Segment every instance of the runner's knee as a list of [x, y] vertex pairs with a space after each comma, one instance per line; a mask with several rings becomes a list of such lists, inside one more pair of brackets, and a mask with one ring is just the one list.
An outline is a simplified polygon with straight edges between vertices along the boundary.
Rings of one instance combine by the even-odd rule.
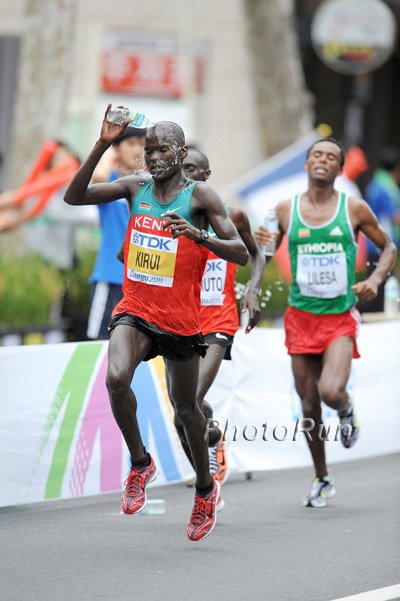
[[112, 363], [110, 363], [108, 367], [106, 382], [106, 385], [109, 393], [113, 398], [121, 394], [125, 395], [129, 389], [131, 382], [131, 376], [128, 372], [128, 370], [120, 367]]
[[187, 404], [176, 407], [176, 419], [181, 426], [182, 427], [189, 425], [196, 419], [196, 412], [194, 406], [189, 406]]
[[329, 406], [334, 408], [337, 405], [341, 404], [342, 401], [345, 394], [345, 387], [341, 385], [336, 382], [324, 383], [326, 382], [320, 382], [319, 387], [319, 393], [322, 400]]

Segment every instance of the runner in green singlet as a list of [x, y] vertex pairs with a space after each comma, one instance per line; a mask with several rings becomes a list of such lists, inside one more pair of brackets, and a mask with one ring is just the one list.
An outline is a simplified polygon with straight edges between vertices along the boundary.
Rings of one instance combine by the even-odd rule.
[[[378, 287], [393, 266], [397, 250], [364, 200], [348, 197], [334, 189], [335, 178], [341, 173], [345, 157], [343, 146], [333, 138], [325, 138], [314, 143], [308, 151], [305, 166], [308, 176], [308, 190], [280, 203], [275, 207], [279, 224], [277, 247], [286, 233], [288, 237], [293, 282], [290, 287], [289, 304], [284, 320], [288, 352], [291, 356], [295, 386], [301, 400], [304, 419], [304, 429], [315, 469], [315, 478], [302, 505], [312, 507], [321, 507], [336, 493], [332, 476], [328, 472], [325, 457], [321, 401], [339, 413], [341, 440], [346, 449], [354, 445], [359, 435], [359, 424], [347, 391], [352, 358], [359, 356], [356, 343], [359, 315], [355, 307], [357, 297], [369, 301], [376, 296]], [[382, 250], [375, 271], [365, 280], [355, 284], [356, 237], [360, 231]], [[254, 235], [260, 244], [272, 240], [267, 228], [261, 226]]]

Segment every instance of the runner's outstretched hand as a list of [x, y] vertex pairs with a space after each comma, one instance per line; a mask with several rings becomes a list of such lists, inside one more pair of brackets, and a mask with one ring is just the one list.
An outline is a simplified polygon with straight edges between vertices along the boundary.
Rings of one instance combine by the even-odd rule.
[[248, 322], [245, 329], [246, 334], [250, 332], [259, 322], [260, 316], [260, 309], [257, 295], [253, 292], [249, 292], [245, 294], [242, 300], [242, 312], [249, 311], [249, 317]]
[[[127, 119], [120, 124], [112, 123], [107, 120], [107, 116], [110, 109], [112, 105], [108, 103], [104, 116], [100, 135], [100, 139], [104, 141], [112, 144], [119, 136], [125, 129], [128, 125], [132, 119]], [[127, 108], [120, 105], [116, 108]]]

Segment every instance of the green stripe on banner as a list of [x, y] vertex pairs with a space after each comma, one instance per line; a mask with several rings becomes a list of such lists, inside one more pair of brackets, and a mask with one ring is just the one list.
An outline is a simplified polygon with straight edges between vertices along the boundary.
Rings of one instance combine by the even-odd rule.
[[62, 406], [66, 403], [65, 413], [60, 428], [57, 442], [55, 447], [46, 485], [45, 494], [45, 499], [57, 498], [61, 496], [62, 485], [68, 462], [69, 455], [77, 423], [86, 397], [88, 385], [93, 373], [93, 369], [101, 351], [103, 344], [85, 344], [77, 347], [69, 362], [57, 389], [50, 411], [52, 423], [47, 433], [47, 441], [51, 429]]

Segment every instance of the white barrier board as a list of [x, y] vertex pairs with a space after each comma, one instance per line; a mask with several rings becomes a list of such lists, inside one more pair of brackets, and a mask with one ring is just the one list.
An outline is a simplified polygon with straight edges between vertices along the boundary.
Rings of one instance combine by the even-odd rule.
[[[104, 382], [107, 365], [107, 343], [67, 343], [55, 345], [8, 347], [0, 348], [0, 506], [71, 497], [120, 490], [129, 467], [127, 450], [112, 415]], [[300, 405], [294, 387], [282, 329], [260, 329], [246, 335], [241, 331], [236, 335], [231, 362], [224, 361], [215, 383], [208, 396], [226, 436], [232, 468], [242, 471], [272, 469], [309, 465], [311, 461], [303, 434], [296, 432], [296, 422], [301, 419]], [[325, 408], [324, 419], [332, 428], [331, 440], [327, 441], [327, 458], [330, 463], [400, 451], [400, 388], [399, 384], [400, 322], [363, 324], [358, 345], [363, 358], [353, 361], [350, 388], [363, 428], [357, 445], [349, 451], [333, 440], [336, 431], [337, 416]], [[163, 361], [158, 358], [139, 366], [132, 385], [139, 402], [138, 416], [145, 445], [153, 455], [160, 470], [158, 484], [188, 479], [193, 473], [180, 446], [173, 424], [173, 414], [167, 397]]]

